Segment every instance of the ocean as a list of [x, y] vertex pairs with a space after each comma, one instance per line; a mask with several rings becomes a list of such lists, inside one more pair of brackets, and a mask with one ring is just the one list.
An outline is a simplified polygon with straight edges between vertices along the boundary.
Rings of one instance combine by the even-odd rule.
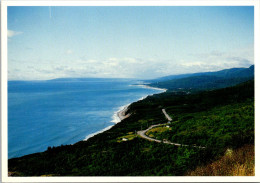
[[125, 106], [149, 95], [164, 92], [161, 90], [153, 88], [148, 88], [135, 84], [141, 83], [133, 79], [100, 79], [91, 78], [87, 79], [59, 79], [43, 81], [8, 81], [8, 159], [38, 152], [43, 152], [49, 147], [72, 144], [90, 137], [109, 128], [120, 121], [116, 113]]

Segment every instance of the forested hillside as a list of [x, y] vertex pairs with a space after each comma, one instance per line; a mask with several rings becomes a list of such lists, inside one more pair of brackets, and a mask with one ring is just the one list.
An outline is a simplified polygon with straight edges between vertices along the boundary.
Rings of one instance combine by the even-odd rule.
[[[132, 115], [119, 123], [109, 130], [93, 137], [86, 141], [82, 141], [75, 144], [57, 147], [49, 147], [47, 151], [9, 160], [9, 174], [13, 176], [38, 176], [42, 175], [49, 176], [88, 176], [92, 175], [99, 176], [118, 176], [133, 175], [138, 176], [161, 175], [186, 175], [197, 167], [205, 165], [221, 157], [229, 149], [236, 149], [242, 147], [247, 144], [254, 144], [254, 80], [231, 87], [210, 91], [206, 91], [194, 94], [189, 94], [168, 92], [147, 97], [146, 99], [133, 103], [129, 108], [128, 112]], [[153, 124], [163, 124], [167, 122], [161, 110], [165, 108], [167, 112], [173, 119], [167, 128], [168, 129], [148, 131], [148, 134], [158, 139], [164, 139], [174, 142], [191, 145], [186, 147], [148, 141], [139, 137], [136, 132], [142, 129], [146, 129]], [[193, 147], [194, 144], [203, 146], [206, 148], [199, 148]], [[124, 138], [128, 140], [123, 141]]]
[[179, 91], [177, 90], [185, 91], [189, 90], [190, 91], [194, 91], [209, 90], [228, 87], [231, 86], [250, 80], [254, 78], [254, 65], [253, 65], [248, 68], [237, 68], [227, 69], [215, 72], [209, 72], [189, 74], [168, 76], [161, 78], [149, 81], [150, 82], [149, 86], [157, 87], [162, 88], [166, 88], [170, 90]]

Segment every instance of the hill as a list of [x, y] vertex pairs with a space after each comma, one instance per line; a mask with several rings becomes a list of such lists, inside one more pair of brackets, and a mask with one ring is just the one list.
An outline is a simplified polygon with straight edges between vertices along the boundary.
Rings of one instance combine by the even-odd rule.
[[166, 88], [169, 90], [203, 90], [214, 89], [223, 88], [236, 85], [237, 84], [250, 80], [254, 78], [254, 65], [253, 65], [248, 68], [237, 68], [227, 69], [215, 72], [209, 72], [199, 73], [189, 74], [179, 75], [167, 76], [162, 78], [154, 79], [156, 80], [151, 80], [149, 86], [162, 88]]
[[[132, 115], [114, 126], [109, 130], [94, 136], [87, 141], [82, 141], [73, 145], [69, 145], [56, 147], [50, 147], [45, 152], [28, 155], [23, 157], [10, 159], [8, 163], [9, 174], [13, 176], [125, 176], [172, 175], [184, 175], [200, 166], [206, 165], [224, 155], [227, 149], [236, 149], [242, 147], [247, 144], [254, 144], [254, 81], [252, 80], [232, 87], [209, 91], [205, 91], [193, 94], [189, 94], [169, 92], [154, 95], [130, 105], [127, 112]], [[142, 129], [145, 129], [154, 124], [159, 124], [167, 122], [162, 112], [163, 107], [173, 120], [169, 125], [171, 127], [166, 130], [148, 132], [156, 138], [169, 140], [173, 142], [183, 143], [191, 145], [187, 147], [183, 146], [178, 147], [168, 144], [152, 142], [139, 137], [136, 132]], [[194, 148], [193, 144], [205, 146], [206, 149]], [[127, 141], [123, 141], [126, 137]]]

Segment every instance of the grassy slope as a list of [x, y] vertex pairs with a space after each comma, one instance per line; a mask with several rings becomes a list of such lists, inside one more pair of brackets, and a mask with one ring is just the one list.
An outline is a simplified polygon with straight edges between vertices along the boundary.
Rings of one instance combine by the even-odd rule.
[[[131, 105], [129, 111], [132, 115], [106, 132], [96, 135], [85, 142], [81, 142], [71, 145], [49, 148], [46, 152], [29, 155], [19, 158], [9, 159], [9, 171], [14, 176], [65, 175], [94, 175], [98, 176], [113, 175], [185, 175], [186, 172], [217, 158], [225, 152], [228, 147], [236, 148], [249, 143], [253, 144], [254, 134], [254, 83], [252, 81], [238, 86], [214, 91], [204, 92], [192, 95], [182, 95], [171, 93], [158, 94], [135, 103]], [[172, 132], [163, 131], [160, 135], [173, 141], [181, 141], [189, 144], [194, 143], [201, 145], [205, 145], [209, 148], [204, 149], [200, 149], [189, 147], [177, 147], [170, 145], [151, 142], [132, 135], [133, 139], [125, 142], [118, 140], [127, 135], [132, 134], [139, 130], [151, 125], [166, 122], [165, 118], [161, 111], [162, 108], [166, 108], [166, 111], [173, 117]], [[238, 133], [240, 129], [244, 133]]]
[[194, 171], [190, 171], [185, 175], [192, 176], [254, 176], [255, 174], [255, 158], [254, 145], [246, 145], [236, 150], [228, 149], [222, 157], [215, 161], [206, 165], [197, 167]]

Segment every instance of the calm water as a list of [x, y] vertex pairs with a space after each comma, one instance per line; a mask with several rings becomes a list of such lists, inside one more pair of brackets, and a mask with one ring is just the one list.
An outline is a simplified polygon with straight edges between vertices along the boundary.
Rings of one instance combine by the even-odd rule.
[[58, 146], [62, 144], [72, 144], [84, 139], [89, 135], [115, 124], [117, 120], [115, 113], [121, 107], [148, 95], [162, 92], [161, 90], [149, 89], [134, 85], [137, 81], [126, 79], [59, 79], [61, 80], [43, 81], [8, 81], [8, 158], [18, 157], [24, 155], [44, 151], [50, 146]]

